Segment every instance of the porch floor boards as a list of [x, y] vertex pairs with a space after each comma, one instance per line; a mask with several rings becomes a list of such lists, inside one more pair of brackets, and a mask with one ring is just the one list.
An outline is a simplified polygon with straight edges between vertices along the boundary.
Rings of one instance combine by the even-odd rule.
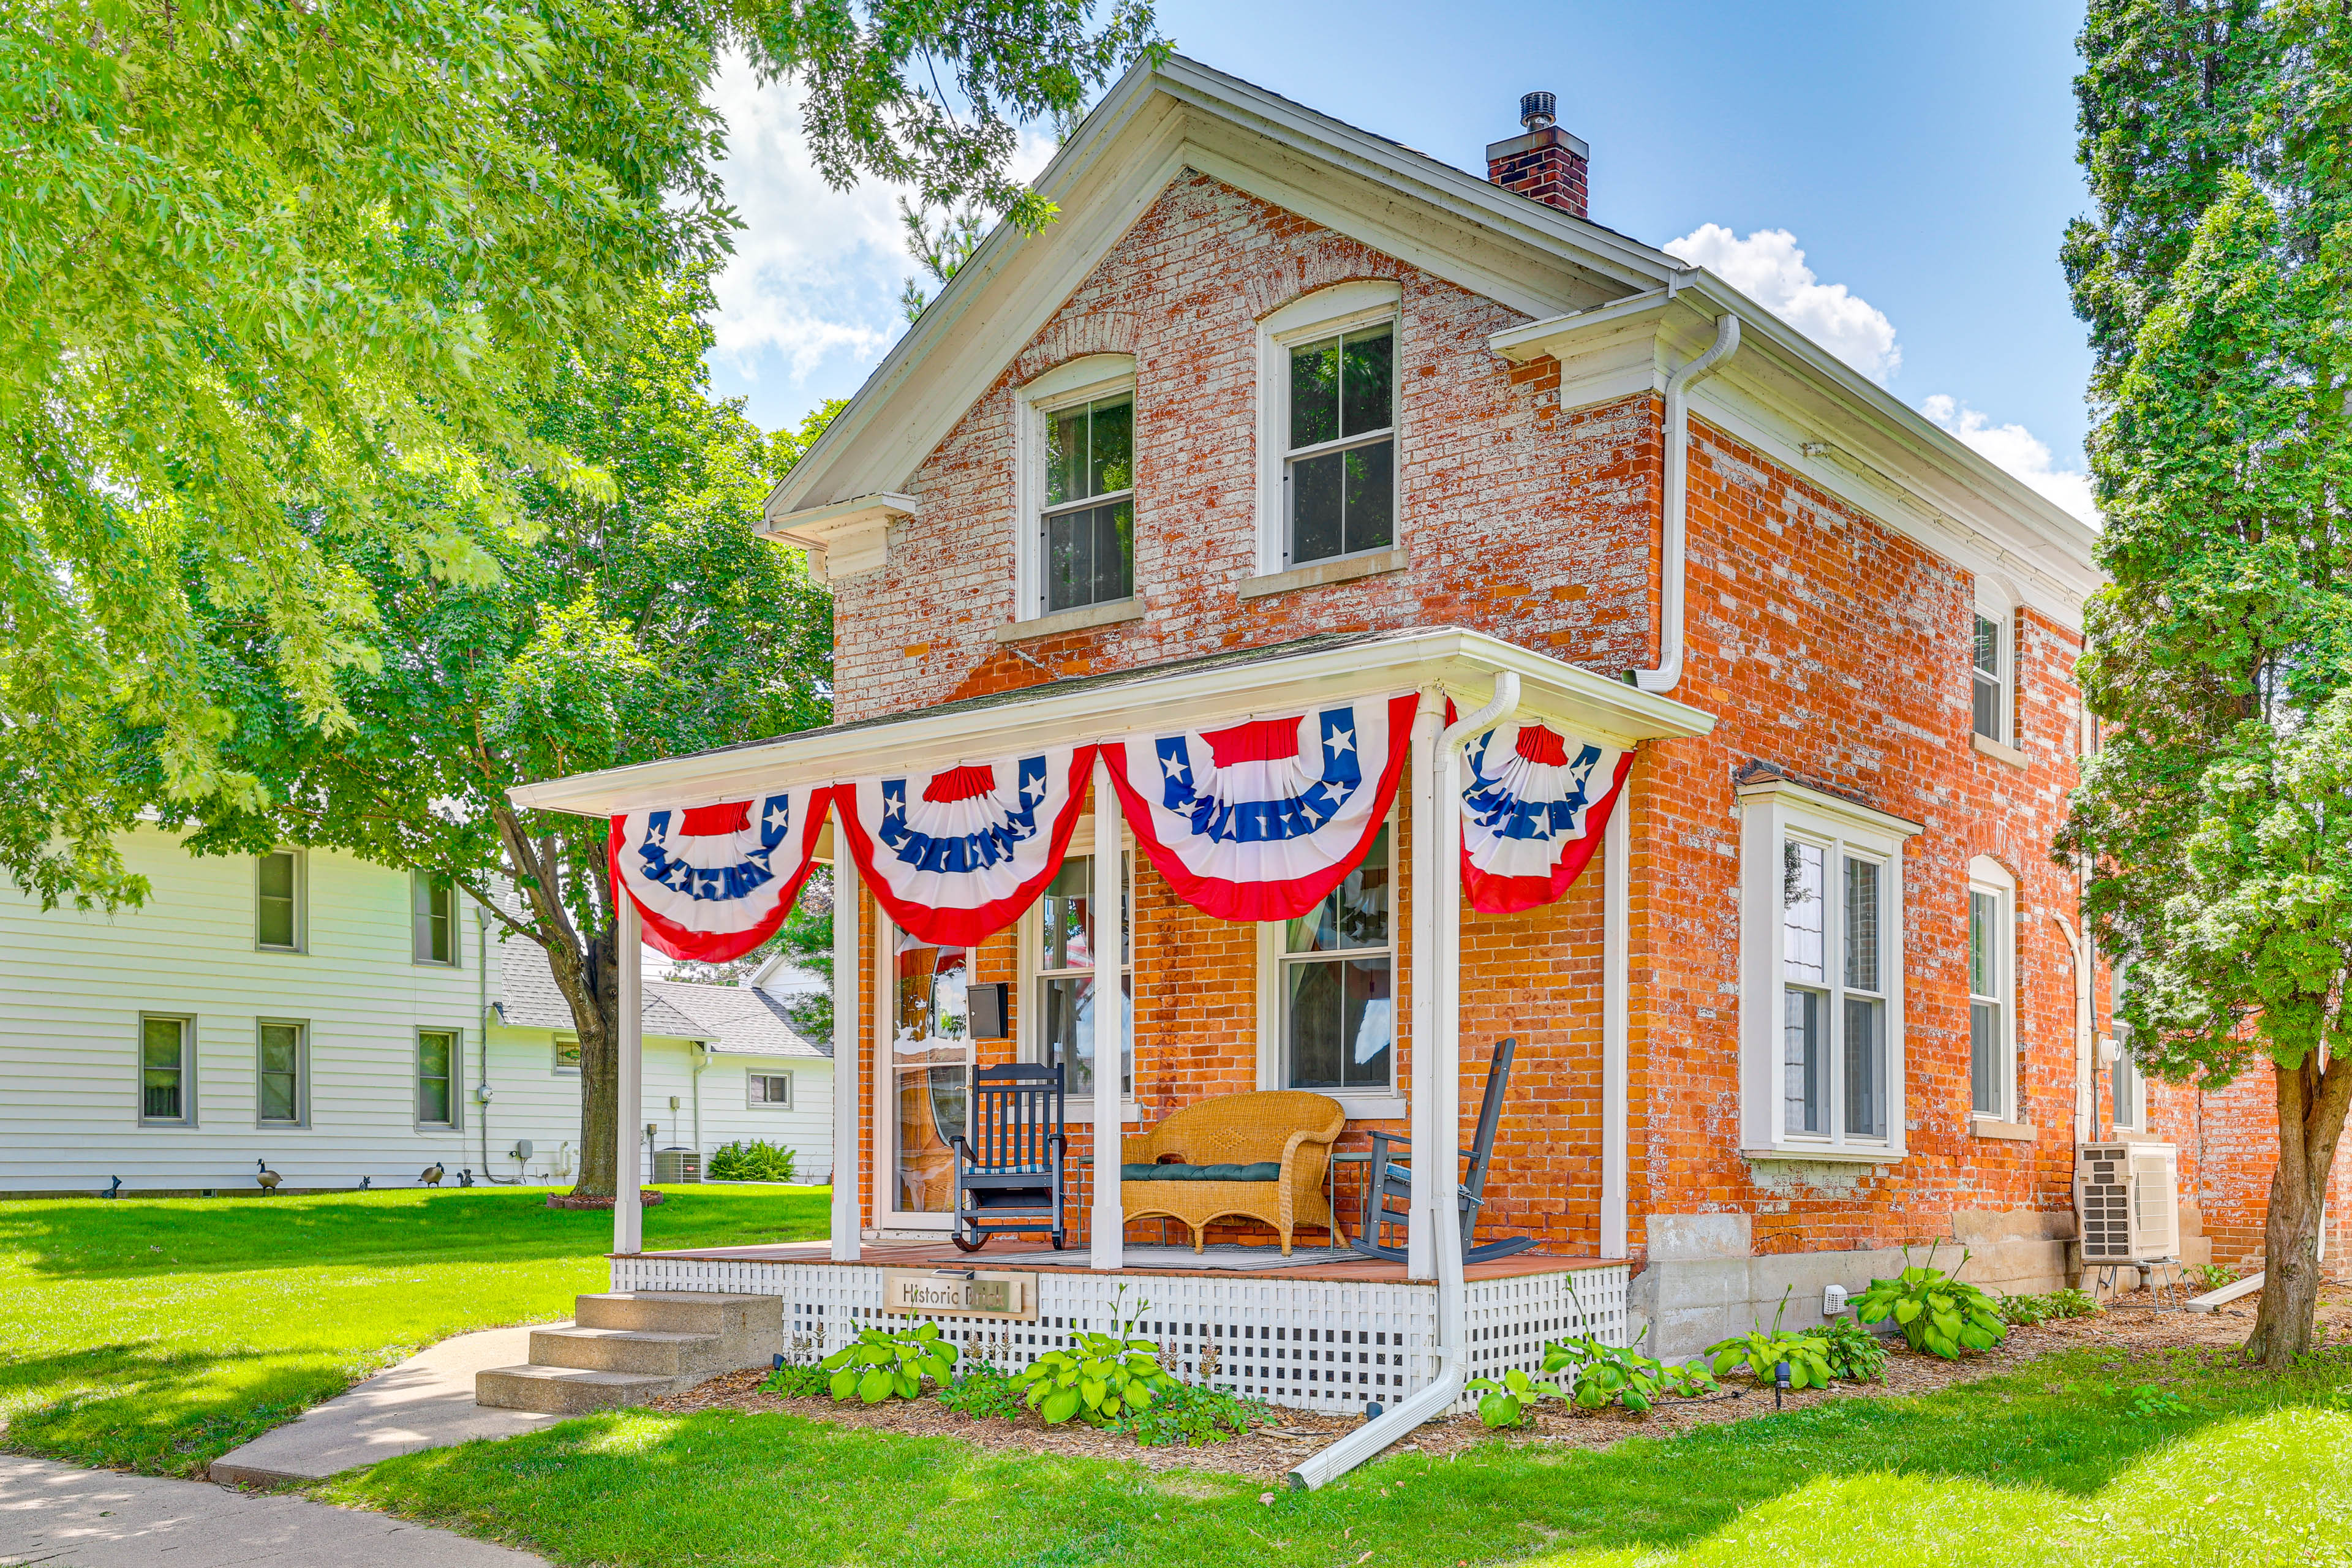
[[[863, 1244], [859, 1261], [839, 1267], [934, 1267], [944, 1265], [994, 1270], [1091, 1273], [1083, 1246], [1073, 1246], [1066, 1263], [1047, 1261], [1030, 1256], [963, 1252], [943, 1239], [938, 1242], [869, 1242]], [[1328, 1263], [1294, 1265], [1260, 1270], [1226, 1268], [1125, 1268], [1112, 1272], [1121, 1276], [1308, 1279], [1396, 1284], [1406, 1282], [1405, 1266], [1357, 1255], [1343, 1255]], [[835, 1263], [825, 1241], [650, 1251], [641, 1255], [647, 1258], [719, 1262]], [[1465, 1279], [1475, 1280], [1623, 1267], [1622, 1260], [1605, 1260], [1591, 1255], [1557, 1255], [1532, 1251], [1465, 1267]]]

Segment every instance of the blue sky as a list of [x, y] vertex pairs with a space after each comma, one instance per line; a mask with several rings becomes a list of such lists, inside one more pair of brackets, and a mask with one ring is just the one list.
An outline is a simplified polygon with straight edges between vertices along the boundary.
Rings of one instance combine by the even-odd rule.
[[[1983, 0], [1965, 7], [1920, 4], [1542, 3], [1446, 5], [1161, 0], [1161, 27], [1183, 53], [1459, 166], [1482, 172], [1484, 144], [1515, 132], [1517, 95], [1540, 87], [1559, 95], [1561, 124], [1591, 144], [1591, 216], [1609, 226], [1706, 263], [1811, 330], [1901, 396], [2079, 510], [2086, 351], [2055, 258], [2064, 223], [2088, 207], [2074, 153], [2074, 0]], [[887, 189], [827, 192], [800, 153], [789, 92], [755, 89], [740, 73], [723, 77], [717, 97], [732, 127], [729, 187], [750, 228], [720, 288], [714, 377], [767, 427], [793, 422], [822, 398], [853, 392], [902, 327], [895, 298], [907, 264]]]

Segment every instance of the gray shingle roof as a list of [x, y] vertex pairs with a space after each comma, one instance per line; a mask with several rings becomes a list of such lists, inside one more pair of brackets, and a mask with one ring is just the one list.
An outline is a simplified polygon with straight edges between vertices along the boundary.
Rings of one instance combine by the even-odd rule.
[[[674, 982], [648, 977], [645, 984], [644, 1028], [646, 1035], [708, 1041], [716, 1050], [820, 1059], [830, 1057], [830, 1043], [815, 1041], [795, 1030], [783, 1011], [784, 999], [753, 988]], [[515, 938], [501, 946], [502, 1021], [509, 1026], [569, 1031], [575, 1026], [568, 1005], [556, 986], [543, 952], [533, 942]]]

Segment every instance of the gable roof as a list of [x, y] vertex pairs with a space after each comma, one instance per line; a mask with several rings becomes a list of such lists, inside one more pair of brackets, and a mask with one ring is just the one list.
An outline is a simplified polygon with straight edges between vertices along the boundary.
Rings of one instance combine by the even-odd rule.
[[[763, 531], [780, 533], [803, 513], [900, 497], [921, 464], [1166, 188], [1192, 169], [1527, 315], [1526, 342], [1494, 344], [1508, 357], [1580, 352], [1622, 311], [1660, 316], [1653, 304], [1733, 310], [1758, 331], [1754, 353], [1742, 351], [1696, 393], [1703, 413], [1847, 503], [1970, 571], [2006, 582], [2017, 602], [2078, 626], [2082, 600], [2100, 581], [2090, 559], [2096, 531], [1855, 371], [1798, 329], [1710, 271], [1190, 59], [1174, 55], [1158, 68], [1139, 63], [1098, 103], [1040, 174], [1035, 185], [1061, 215], [1034, 237], [998, 226], [767, 499]], [[1648, 379], [1658, 389], [1672, 368], [1661, 354]]]
[[[722, 1052], [819, 1059], [830, 1058], [830, 1043], [814, 1040], [797, 1030], [783, 1011], [787, 997], [753, 986], [719, 985], [647, 978], [644, 981], [643, 1028], [646, 1035], [674, 1039], [699, 1040]], [[575, 1026], [570, 1008], [555, 984], [543, 951], [534, 942], [513, 939], [501, 944], [499, 1019], [508, 1026], [570, 1033]]]

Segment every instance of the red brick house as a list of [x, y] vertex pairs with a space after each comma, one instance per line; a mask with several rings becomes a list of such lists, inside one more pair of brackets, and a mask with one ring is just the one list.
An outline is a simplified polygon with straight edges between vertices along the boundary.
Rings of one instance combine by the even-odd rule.
[[[1181, 58], [1127, 78], [1040, 176], [1062, 216], [1035, 237], [999, 231], [968, 263], [770, 500], [767, 529], [807, 552], [836, 596], [837, 724], [825, 731], [527, 791], [528, 803], [592, 811], [746, 793], [764, 777], [842, 778], [1032, 722], [1067, 740], [1208, 712], [1223, 681], [1234, 720], [1281, 711], [1280, 689], [1420, 688], [1416, 749], [1509, 679], [1529, 714], [1633, 756], [1604, 847], [1562, 899], [1506, 915], [1417, 897], [1454, 872], [1417, 840], [1434, 795], [1406, 787], [1347, 889], [1375, 914], [1301, 938], [1298, 922], [1217, 921], [1134, 847], [1114, 870], [1083, 834], [1036, 909], [954, 955], [959, 984], [1008, 986], [1004, 1039], [936, 1028], [907, 987], [908, 942], [867, 897], [836, 961], [859, 989], [841, 1101], [864, 1178], [837, 1189], [835, 1258], [948, 1226], [909, 1100], [978, 1060], [1093, 1062], [1066, 926], [1126, 889], [1131, 1029], [1118, 1120], [1133, 1131], [1211, 1096], [1309, 1087], [1345, 1107], [1344, 1152], [1373, 1132], [1474, 1118], [1491, 1041], [1520, 1040], [1478, 1233], [1534, 1235], [1545, 1258], [1629, 1268], [1628, 1318], [1676, 1354], [1749, 1324], [1792, 1289], [1791, 1322], [1816, 1321], [1826, 1283], [1859, 1288], [1909, 1243], [1966, 1243], [1985, 1284], [2045, 1290], [2066, 1278], [2074, 1150], [2094, 1116], [2096, 1007], [2072, 872], [2050, 858], [2084, 728], [2073, 679], [2093, 531], [1719, 279], [1588, 218], [1585, 146], [1531, 100], [1526, 133], [1493, 145], [1483, 180]], [[1460, 1043], [1460, 1078], [1417, 1105], [1416, 1037]], [[1430, 1351], [1478, 1372], [1474, 1330], [1440, 1324]], [[1107, 1237], [1094, 1220], [1096, 1262], [1160, 1234], [1150, 1219]], [[1445, 1267], [1416, 1253], [1408, 1281]]]

